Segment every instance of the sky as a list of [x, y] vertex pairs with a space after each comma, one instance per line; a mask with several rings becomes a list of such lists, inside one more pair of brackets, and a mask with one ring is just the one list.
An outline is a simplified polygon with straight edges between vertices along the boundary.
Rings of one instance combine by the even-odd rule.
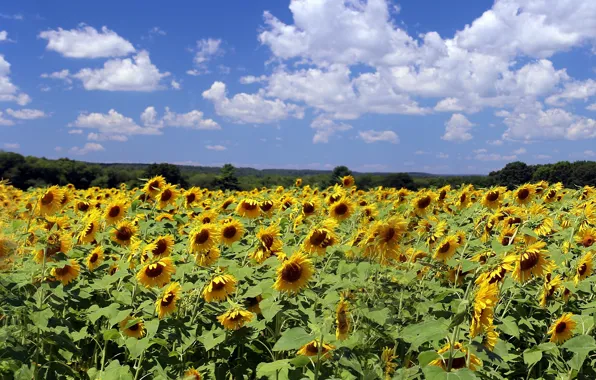
[[162, 1], [47, 2], [42, 0], [0, 3], [0, 149], [46, 158], [64, 157], [92, 162], [168, 163], [213, 166], [231, 163], [239, 167], [305, 169], [329, 169], [342, 164], [355, 171], [382, 172], [421, 171], [440, 174], [485, 174], [517, 159], [531, 164], [596, 159], [596, 0], [453, 0], [345, 0], [175, 1], [165, 6]]

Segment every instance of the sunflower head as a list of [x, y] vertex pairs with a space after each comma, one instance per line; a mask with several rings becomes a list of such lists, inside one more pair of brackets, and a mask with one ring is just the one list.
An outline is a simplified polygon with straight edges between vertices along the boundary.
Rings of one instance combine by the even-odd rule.
[[569, 339], [573, 336], [573, 331], [576, 327], [577, 323], [572, 319], [573, 315], [572, 313], [565, 313], [558, 319], [552, 324], [548, 332], [551, 336], [550, 341], [559, 344], [564, 342]]
[[277, 270], [277, 279], [273, 286], [278, 291], [289, 293], [298, 293], [302, 288], [306, 287], [308, 282], [314, 273], [314, 268], [312, 262], [303, 253], [299, 252], [294, 254], [287, 260], [282, 263]]
[[139, 339], [143, 337], [146, 333], [143, 320], [139, 318], [133, 318], [129, 316], [122, 320], [119, 324], [120, 329], [125, 336], [132, 337]]
[[128, 221], [121, 221], [112, 232], [112, 240], [119, 244], [123, 246], [127, 246], [131, 244], [137, 232], [138, 228], [132, 222]]
[[217, 318], [224, 328], [230, 330], [237, 330], [243, 327], [246, 323], [251, 321], [254, 317], [253, 313], [239, 307], [235, 307], [228, 310], [219, 316]]
[[63, 285], [66, 285], [73, 281], [79, 275], [80, 271], [80, 266], [75, 260], [71, 259], [68, 263], [61, 267], [52, 268], [51, 273], [55, 280], [62, 282]]
[[225, 244], [229, 246], [238, 241], [243, 237], [245, 231], [243, 226], [241, 222], [235, 219], [230, 218], [223, 221], [219, 228], [220, 234], [220, 240]]
[[353, 213], [354, 207], [351, 201], [349, 201], [347, 197], [342, 197], [332, 204], [329, 208], [329, 216], [339, 221], [342, 221], [350, 217]]
[[220, 236], [218, 227], [214, 224], [202, 224], [192, 229], [189, 235], [189, 243], [190, 251], [194, 253], [199, 252], [203, 252], [209, 250], [218, 244]]
[[137, 274], [136, 278], [141, 284], [147, 288], [158, 286], [159, 287], [163, 286], [169, 282], [173, 273], [176, 271], [172, 260], [170, 257], [166, 257], [154, 262], [145, 264]]
[[160, 319], [162, 319], [166, 316], [174, 312], [176, 308], [176, 303], [180, 298], [181, 291], [181, 287], [179, 283], [174, 282], [168, 285], [160, 297], [156, 300], [156, 311]]

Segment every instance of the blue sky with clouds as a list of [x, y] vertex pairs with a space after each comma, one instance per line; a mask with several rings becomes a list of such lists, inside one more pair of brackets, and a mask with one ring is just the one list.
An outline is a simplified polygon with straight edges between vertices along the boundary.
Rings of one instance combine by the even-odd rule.
[[344, 164], [357, 171], [422, 171], [438, 173], [486, 173], [515, 160], [536, 163], [596, 158], [596, 1], [584, 0], [417, 1], [355, 0], [180, 1], [166, 6], [157, 1], [133, 2], [109, 1], [95, 2], [3, 2], [0, 6], [0, 149], [49, 158], [65, 157], [97, 162], [164, 162], [218, 166], [229, 161], [238, 166], [325, 169]]

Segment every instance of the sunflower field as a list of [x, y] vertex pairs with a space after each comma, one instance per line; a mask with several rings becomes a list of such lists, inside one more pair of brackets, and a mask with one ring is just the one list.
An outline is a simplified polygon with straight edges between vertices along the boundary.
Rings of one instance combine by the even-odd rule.
[[198, 188], [180, 189], [157, 177], [146, 180], [143, 188], [77, 190], [71, 186], [22, 191], [0, 182], [0, 377], [8, 379], [560, 379], [595, 379], [596, 371], [594, 245], [596, 241], [596, 190], [590, 187], [566, 189], [559, 184], [525, 184], [512, 191], [499, 187], [478, 190], [471, 186], [413, 191], [392, 189], [359, 190], [350, 175], [326, 190], [302, 186], [300, 178], [292, 188], [258, 189], [248, 192], [211, 191]]

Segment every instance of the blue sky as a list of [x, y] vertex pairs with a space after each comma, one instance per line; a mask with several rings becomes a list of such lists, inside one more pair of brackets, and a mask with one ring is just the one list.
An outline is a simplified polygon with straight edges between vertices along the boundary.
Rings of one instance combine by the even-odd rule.
[[553, 3], [540, 0], [466, 1], [306, 0], [270, 1], [181, 1], [165, 7], [158, 1], [134, 2], [9, 2], [0, 4], [0, 149], [49, 158], [65, 157], [96, 162], [163, 162], [217, 166], [227, 163], [258, 168], [299, 168], [326, 169], [343, 164], [356, 171], [423, 171], [437, 173], [486, 173], [518, 159], [532, 164], [569, 160], [594, 159], [596, 131], [596, 2], [588, 0], [561, 0]]

